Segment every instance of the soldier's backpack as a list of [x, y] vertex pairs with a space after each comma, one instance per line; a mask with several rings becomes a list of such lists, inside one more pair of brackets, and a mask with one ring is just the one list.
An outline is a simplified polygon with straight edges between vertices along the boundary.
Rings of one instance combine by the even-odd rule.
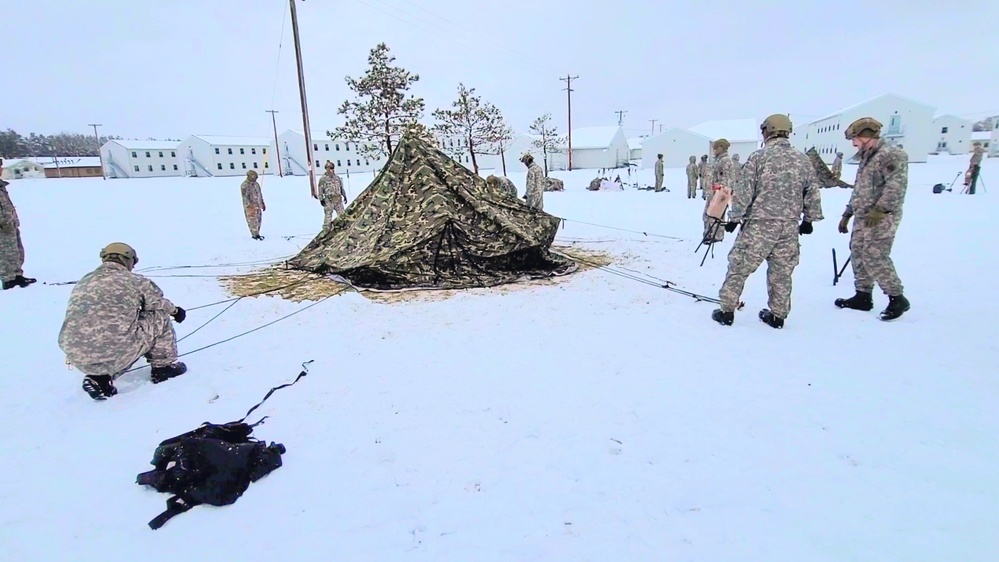
[[204, 423], [196, 429], [162, 441], [154, 452], [151, 463], [155, 469], [137, 475], [136, 484], [150, 486], [159, 492], [173, 494], [167, 501], [167, 509], [148, 523], [151, 529], [159, 529], [171, 518], [201, 504], [220, 506], [232, 504], [248, 489], [249, 485], [282, 466], [281, 455], [287, 451], [282, 444], [259, 441], [251, 435], [255, 427], [263, 423], [267, 416], [252, 424], [245, 423], [246, 418], [276, 391], [296, 383], [308, 373], [303, 363], [303, 369], [294, 381], [272, 388], [258, 404], [252, 407], [242, 419], [224, 424]]

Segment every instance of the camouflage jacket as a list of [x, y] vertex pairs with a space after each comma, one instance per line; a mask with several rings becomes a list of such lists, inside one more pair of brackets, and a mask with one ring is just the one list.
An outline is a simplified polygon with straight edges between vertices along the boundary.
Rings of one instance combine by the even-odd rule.
[[702, 178], [704, 184], [707, 185], [711, 180], [711, 166], [710, 162], [701, 162], [698, 166], [698, 171], [700, 178]]
[[526, 202], [528, 206], [541, 210], [543, 209], [543, 195], [545, 184], [546, 184], [543, 172], [536, 163], [532, 163], [528, 169], [526, 180]]
[[973, 151], [972, 154], [969, 167], [980, 166], [981, 162], [982, 162], [984, 150], [980, 147], [976, 147]]
[[241, 193], [244, 207], [262, 208], [264, 204], [261, 189], [258, 182], [254, 181], [245, 180], [241, 185]]
[[341, 178], [335, 173], [331, 175], [324, 173], [320, 178], [318, 186], [319, 196], [320, 203], [324, 206], [332, 205], [336, 200], [345, 200]]
[[159, 287], [148, 278], [133, 273], [123, 266], [114, 262], [105, 262], [78, 282], [71, 293], [67, 307], [65, 318], [58, 337], [59, 346], [72, 364], [87, 365], [102, 363], [110, 364], [114, 373], [123, 370], [140, 354], [144, 335], [138, 319], [142, 313], [157, 310], [173, 315], [177, 307], [164, 297]]
[[745, 222], [749, 220], [818, 221], [823, 219], [819, 187], [814, 170], [807, 156], [792, 147], [787, 138], [770, 138], [763, 147], [750, 155], [741, 171], [741, 180], [734, 191], [730, 216], [730, 221]]
[[655, 173], [656, 177], [662, 177], [664, 174], [664, 161], [660, 159], [657, 159], [655, 165]]
[[713, 183], [735, 190], [739, 178], [738, 167], [732, 159], [728, 156], [727, 151], [721, 155], [717, 157], [713, 165], [712, 174]]
[[516, 187], [514, 183], [508, 177], [502, 176], [498, 178], [501, 188], [505, 190], [510, 196], [515, 198], [519, 195]]
[[0, 225], [19, 227], [20, 225], [17, 213], [6, 189], [9, 183], [0, 179]]
[[874, 147], [858, 154], [859, 165], [852, 195], [843, 215], [847, 217], [855, 215], [859, 218], [865, 217], [872, 208], [877, 207], [886, 212], [901, 215], [907, 187], [908, 157], [905, 151], [895, 146], [891, 146], [880, 140]]
[[687, 177], [689, 181], [695, 181], [699, 176], [699, 166], [695, 163], [689, 163], [686, 167], [686, 171]]

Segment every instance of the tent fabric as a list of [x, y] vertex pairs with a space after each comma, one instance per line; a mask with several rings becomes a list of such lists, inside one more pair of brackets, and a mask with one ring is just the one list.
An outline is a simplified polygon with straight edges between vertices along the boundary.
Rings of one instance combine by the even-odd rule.
[[836, 187], [852, 188], [853, 185], [835, 177], [831, 171], [821, 158], [815, 147], [809, 149], [806, 153], [810, 160], [818, 178], [820, 183], [823, 188]]
[[418, 138], [406, 135], [397, 145], [379, 175], [336, 219], [288, 263], [293, 268], [340, 276], [356, 287], [376, 290], [433, 289], [455, 289], [492, 286], [528, 279], [568, 274], [576, 270], [576, 263], [548, 251], [562, 219], [529, 207], [520, 199], [488, 186], [485, 180]]

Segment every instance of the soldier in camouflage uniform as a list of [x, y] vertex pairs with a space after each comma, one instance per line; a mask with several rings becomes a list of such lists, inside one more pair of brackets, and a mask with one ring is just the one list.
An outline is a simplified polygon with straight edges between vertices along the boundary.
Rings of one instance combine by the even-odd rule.
[[765, 146], [750, 155], [742, 170], [742, 178], [734, 193], [727, 231], [732, 232], [741, 223], [742, 227], [728, 257], [728, 270], [719, 295], [721, 306], [711, 314], [713, 319], [723, 325], [731, 325], [747, 278], [766, 260], [769, 307], [760, 311], [759, 319], [774, 328], [781, 329], [789, 313], [793, 271], [798, 263], [800, 250], [799, 235], [813, 233], [812, 223], [823, 219], [819, 189], [814, 170], [807, 156], [791, 147], [789, 140], [792, 125], [787, 115], [775, 114], [767, 118], [761, 126]]
[[727, 153], [730, 143], [726, 139], [722, 138], [715, 141], [712, 145], [713, 154], [715, 158], [711, 172], [713, 183], [709, 191], [710, 195], [706, 201], [702, 215], [704, 227], [702, 239], [704, 244], [709, 244], [723, 241], [725, 231], [718, 219], [709, 216], [707, 212], [715, 192], [723, 187], [727, 187], [734, 191], [738, 182], [737, 168]]
[[896, 233], [902, 218], [902, 210], [906, 192], [908, 156], [904, 150], [886, 143], [880, 137], [881, 123], [871, 117], [864, 117], [851, 124], [844, 133], [858, 151], [859, 165], [852, 195], [839, 224], [839, 232], [847, 234], [850, 217], [855, 217], [850, 246], [856, 294], [849, 299], [836, 299], [835, 306], [865, 311], [873, 310], [873, 287], [876, 282], [889, 298], [889, 304], [880, 316], [882, 320], [894, 320], [910, 309], [910, 303], [903, 294], [903, 287], [890, 256]]
[[246, 175], [247, 179], [241, 184], [241, 192], [245, 216], [252, 238], [258, 240], [265, 239], [259, 233], [261, 224], [262, 212], [266, 210], [266, 206], [262, 194], [260, 186], [257, 182], [257, 172], [253, 170], [249, 170]]
[[655, 186], [654, 191], [659, 192], [663, 191], [664, 173], [664, 158], [663, 154], [658, 154], [654, 169], [655, 177]]
[[495, 191], [507, 194], [511, 197], [516, 198], [518, 194], [516, 187], [510, 179], [504, 176], [501, 177], [493, 175], [489, 175], [486, 179], [486, 183]]
[[335, 172], [335, 166], [331, 161], [327, 160], [325, 167], [325, 173], [320, 179], [318, 184], [319, 200], [324, 210], [324, 218], [323, 229], [328, 229], [333, 221], [334, 210], [337, 216], [344, 212], [344, 206], [347, 200], [343, 187], [341, 178]]
[[840, 179], [842, 172], [842, 164], [843, 152], [836, 152], [835, 158], [831, 166], [831, 173], [835, 179]]
[[528, 206], [539, 210], [543, 210], [543, 198], [544, 188], [546, 184], [544, 174], [540, 167], [536, 163], [532, 155], [528, 154], [524, 154], [519, 160], [528, 167], [526, 182], [526, 192], [524, 197]]
[[702, 191], [702, 198], [706, 200], [710, 199], [712, 181], [711, 174], [711, 170], [707, 155], [702, 155], [699, 167], [700, 186]]
[[696, 196], [698, 178], [701, 177], [695, 156], [691, 155], [689, 159], [689, 163], [686, 167], [686, 173], [688, 182], [687, 189], [687, 198], [695, 198]]
[[981, 163], [983, 158], [984, 150], [981, 143], [976, 141], [973, 145], [974, 146], [966, 175], [966, 179], [967, 193], [972, 195], [976, 193], [976, 186], [980, 170]]
[[84, 373], [83, 388], [94, 400], [103, 400], [117, 394], [113, 382], [141, 357], [146, 357], [151, 367], [151, 380], [155, 384], [180, 375], [187, 371], [186, 364], [178, 362], [176, 335], [170, 321], [183, 322], [187, 313], [164, 297], [160, 288], [147, 278], [132, 272], [138, 258], [133, 248], [124, 243], [111, 243], [100, 252], [102, 264], [78, 282], [70, 295], [65, 317], [58, 338], [59, 345], [65, 354], [67, 363]]
[[[0, 281], [2, 281], [2, 290], [8, 290], [17, 287], [24, 288], [37, 281], [36, 279], [24, 277], [22, 269], [25, 257], [19, 229], [20, 224], [18, 216], [6, 188], [10, 184], [0, 178]], [[4, 160], [0, 159], [0, 173], [2, 173]]]

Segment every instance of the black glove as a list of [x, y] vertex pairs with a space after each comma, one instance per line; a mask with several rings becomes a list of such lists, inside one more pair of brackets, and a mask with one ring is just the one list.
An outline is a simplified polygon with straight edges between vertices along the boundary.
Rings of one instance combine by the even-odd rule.
[[799, 227], [799, 233], [803, 235], [807, 235], [813, 233], [813, 226], [811, 222], [807, 221], [803, 221]]
[[733, 221], [731, 222], [725, 223], [724, 229], [728, 232], [731, 233], [735, 231], [739, 224], [738, 222]]
[[176, 307], [176, 311], [171, 315], [177, 323], [182, 323], [186, 318], [186, 311], [180, 307]]

